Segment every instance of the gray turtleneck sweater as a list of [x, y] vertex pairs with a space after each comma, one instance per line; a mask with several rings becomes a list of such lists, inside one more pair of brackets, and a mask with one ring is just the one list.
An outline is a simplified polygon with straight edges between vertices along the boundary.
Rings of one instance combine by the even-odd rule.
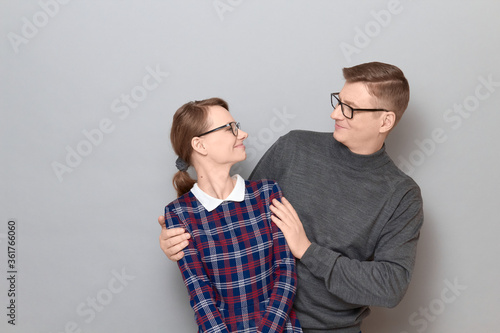
[[399, 170], [385, 151], [385, 147], [372, 155], [360, 155], [353, 153], [345, 146], [334, 139], [331, 133], [321, 133], [306, 131], [292, 131], [278, 140], [264, 155], [251, 174], [250, 179], [274, 179], [281, 186], [284, 195], [294, 206], [303, 224], [307, 235], [312, 244], [301, 259], [297, 261], [298, 287], [294, 307], [305, 333], [334, 332], [359, 332], [362, 320], [370, 313], [369, 306], [393, 307], [399, 303], [407, 290], [415, 260], [417, 243], [423, 219], [422, 201], [419, 187], [411, 178]]

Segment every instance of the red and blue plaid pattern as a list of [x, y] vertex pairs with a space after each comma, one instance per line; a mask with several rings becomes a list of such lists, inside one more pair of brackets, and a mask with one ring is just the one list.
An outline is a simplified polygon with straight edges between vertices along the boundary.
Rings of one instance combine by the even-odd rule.
[[184, 227], [191, 235], [188, 247], [184, 250], [185, 256], [178, 263], [186, 286], [190, 295], [191, 303], [200, 332], [302, 332], [292, 306], [297, 284], [294, 259], [281, 232], [270, 219], [269, 205], [274, 198], [280, 199], [282, 195], [278, 184], [272, 181], [263, 180], [259, 181], [245, 181], [245, 199], [241, 202], [225, 201], [211, 212], [207, 211], [190, 191], [165, 207], [165, 216], [167, 228]]

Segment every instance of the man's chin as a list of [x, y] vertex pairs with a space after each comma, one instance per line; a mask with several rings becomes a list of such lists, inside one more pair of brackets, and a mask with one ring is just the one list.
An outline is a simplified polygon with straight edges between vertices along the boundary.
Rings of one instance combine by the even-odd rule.
[[342, 139], [341, 135], [339, 135], [335, 130], [333, 133], [333, 137], [339, 142], [343, 143], [343, 139]]

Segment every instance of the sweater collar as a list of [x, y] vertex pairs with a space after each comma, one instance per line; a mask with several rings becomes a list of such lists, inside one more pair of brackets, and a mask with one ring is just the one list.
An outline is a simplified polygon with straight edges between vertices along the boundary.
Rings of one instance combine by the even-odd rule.
[[215, 198], [209, 195], [200, 189], [197, 183], [192, 187], [191, 191], [196, 198], [204, 207], [208, 212], [212, 211], [225, 201], [230, 201], [241, 202], [244, 200], [245, 190], [245, 184], [244, 180], [241, 176], [237, 174], [231, 178], [236, 179], [236, 184], [232, 191], [226, 199], [221, 199]]
[[380, 167], [390, 162], [391, 160], [389, 156], [386, 152], [386, 147], [385, 142], [381, 149], [371, 154], [367, 155], [357, 154], [353, 152], [346, 146], [333, 138], [332, 143], [332, 151], [339, 154], [340, 159], [345, 162], [342, 163], [350, 168], [362, 170], [371, 169], [375, 169]]

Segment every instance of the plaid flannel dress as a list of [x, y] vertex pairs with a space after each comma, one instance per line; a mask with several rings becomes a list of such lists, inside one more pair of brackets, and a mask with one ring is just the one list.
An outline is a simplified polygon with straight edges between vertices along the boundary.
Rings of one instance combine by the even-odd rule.
[[190, 300], [200, 332], [303, 332], [292, 308], [297, 283], [294, 259], [281, 232], [270, 219], [269, 205], [274, 198], [280, 199], [282, 195], [278, 184], [272, 181], [262, 180], [260, 181], [245, 181], [245, 193], [243, 202], [224, 201], [212, 211], [207, 211], [191, 191], [180, 197], [165, 207], [165, 217], [167, 228], [184, 227], [191, 235], [188, 247], [184, 250], [185, 256], [178, 263], [185, 284], [190, 295]]

